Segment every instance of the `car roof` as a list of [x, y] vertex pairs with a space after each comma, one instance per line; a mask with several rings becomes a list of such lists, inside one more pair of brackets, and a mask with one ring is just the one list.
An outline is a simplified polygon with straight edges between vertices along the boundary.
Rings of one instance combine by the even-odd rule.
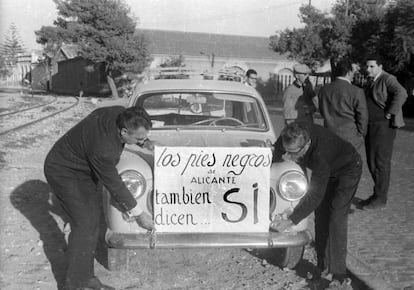
[[185, 90], [208, 91], [226, 91], [236, 93], [240, 93], [252, 95], [257, 96], [258, 94], [254, 88], [244, 84], [240, 82], [233, 81], [215, 80], [205, 80], [183, 79], [163, 79], [161, 80], [151, 80], [141, 85], [137, 89], [138, 93], [143, 93], [153, 91], [181, 91]]

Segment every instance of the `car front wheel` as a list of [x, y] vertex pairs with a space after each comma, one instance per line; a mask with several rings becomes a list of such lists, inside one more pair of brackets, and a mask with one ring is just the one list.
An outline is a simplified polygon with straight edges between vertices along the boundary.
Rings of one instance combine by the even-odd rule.
[[108, 248], [108, 270], [113, 271], [122, 271], [127, 270], [128, 266], [128, 250], [126, 249]]
[[282, 259], [281, 260], [280, 266], [283, 268], [287, 267], [287, 268], [291, 269], [295, 268], [302, 258], [303, 256], [305, 246], [299, 246], [297, 247], [290, 247], [283, 249], [284, 253], [282, 254], [284, 255]]

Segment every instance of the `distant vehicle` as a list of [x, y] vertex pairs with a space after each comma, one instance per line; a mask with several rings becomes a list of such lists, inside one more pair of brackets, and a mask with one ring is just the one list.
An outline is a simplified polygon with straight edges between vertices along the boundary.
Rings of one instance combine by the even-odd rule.
[[[307, 192], [308, 181], [299, 165], [288, 161], [271, 165], [271, 149], [276, 137], [265, 103], [256, 90], [237, 81], [229, 81], [237, 78], [225, 77], [226, 81], [219, 75], [210, 80], [201, 75], [199, 79], [159, 78], [137, 86], [129, 101], [128, 107], [141, 106], [150, 114], [153, 124], [148, 138], [159, 143], [154, 153], [134, 145], [126, 145], [117, 168], [122, 179], [143, 209], [154, 217], [157, 231], [149, 233], [123, 214], [105, 189], [105, 209], [108, 225], [106, 240], [109, 247], [109, 265], [112, 270], [123, 266], [127, 253], [126, 249], [159, 248], [235, 247], [248, 248], [284, 248], [284, 258], [279, 266], [294, 268], [302, 257], [305, 244], [310, 242], [311, 237], [307, 229], [308, 219], [304, 220], [294, 227], [294, 232], [282, 233], [271, 231], [269, 227], [272, 218], [282, 218], [297, 205]], [[253, 167], [242, 174], [244, 167], [235, 173], [220, 167], [211, 167], [223, 156], [233, 156], [221, 165]], [[252, 168], [267, 165], [267, 175]], [[184, 168], [173, 164], [186, 159], [189, 166]], [[244, 183], [256, 178], [261, 181], [246, 187]], [[184, 205], [187, 198], [193, 198], [193, 206]], [[194, 152], [198, 153], [198, 159], [189, 160]], [[244, 152], [246, 157], [243, 162], [238, 152]], [[243, 199], [247, 194], [249, 201]]]

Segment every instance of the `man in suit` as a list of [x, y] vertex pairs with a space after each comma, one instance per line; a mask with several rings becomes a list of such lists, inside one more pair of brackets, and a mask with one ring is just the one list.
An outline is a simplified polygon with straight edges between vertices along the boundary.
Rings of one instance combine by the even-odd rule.
[[390, 180], [391, 162], [394, 140], [396, 136], [396, 129], [404, 126], [402, 111], [402, 106], [407, 98], [407, 92], [396, 79], [396, 77], [383, 70], [382, 62], [378, 57], [374, 56], [367, 59], [367, 70], [370, 78], [365, 90], [369, 115], [368, 129], [365, 141], [368, 167], [374, 182], [373, 194], [367, 199], [361, 202], [360, 206], [365, 209], [380, 209], [386, 206]]
[[333, 82], [322, 87], [319, 93], [319, 110], [324, 119], [324, 126], [346, 141], [352, 144], [360, 154], [363, 152], [364, 140], [367, 131], [368, 119], [368, 113], [366, 99], [363, 90], [351, 84], [354, 75], [354, 71], [352, 64], [349, 60], [341, 60], [336, 67], [336, 73], [337, 77]]
[[308, 193], [294, 209], [287, 219], [272, 221], [271, 228], [279, 232], [287, 230], [315, 211], [315, 247], [317, 255], [317, 264], [316, 279], [323, 272], [333, 273], [333, 278], [342, 283], [348, 278], [346, 268], [348, 215], [352, 200], [356, 192], [362, 171], [362, 159], [353, 146], [322, 126], [302, 122], [293, 122], [284, 128], [274, 146], [273, 162], [280, 162], [284, 159], [294, 161], [304, 168], [309, 168], [312, 172]]
[[295, 80], [292, 84], [287, 87], [283, 95], [283, 113], [286, 125], [296, 121], [301, 121], [311, 123], [313, 123], [313, 114], [316, 110], [316, 107], [314, 103], [315, 94], [311, 83], [309, 80], [309, 76], [312, 70], [307, 66], [303, 64], [295, 64], [293, 69]]
[[123, 182], [116, 169], [116, 164], [118, 163], [125, 144], [134, 144], [151, 150], [153, 146], [146, 136], [151, 126], [151, 120], [145, 109], [133, 107], [126, 109], [120, 106], [100, 108], [94, 111], [72, 128], [56, 142], [46, 157], [44, 171], [47, 181], [69, 218], [71, 231], [66, 252], [67, 260], [67, 265], [64, 290], [87, 289], [116, 289], [110, 286], [102, 284], [94, 273], [94, 262], [95, 250], [98, 242], [100, 221], [102, 206], [102, 192], [100, 188], [100, 184], [105, 186], [123, 211], [131, 217], [135, 217], [139, 226], [149, 230], [154, 228], [152, 217], [141, 209], [133, 195]]

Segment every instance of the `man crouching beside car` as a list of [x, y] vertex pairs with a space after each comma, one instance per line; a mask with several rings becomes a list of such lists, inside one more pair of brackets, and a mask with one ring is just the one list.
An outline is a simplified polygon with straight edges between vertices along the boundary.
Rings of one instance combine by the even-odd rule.
[[98, 182], [106, 187], [113, 198], [128, 215], [136, 217], [137, 223], [142, 227], [149, 230], [155, 228], [151, 217], [140, 208], [132, 195], [119, 176], [116, 167], [125, 144], [136, 144], [142, 147], [152, 147], [146, 136], [151, 127], [150, 117], [144, 109], [135, 107], [126, 109], [120, 106], [98, 108], [72, 128], [56, 142], [46, 157], [44, 168], [46, 179], [68, 217], [71, 228], [66, 254], [67, 262], [67, 267], [64, 285], [64, 289], [116, 289], [103, 284], [94, 276], [94, 254], [98, 241], [100, 220], [102, 208], [102, 193], [99, 189]]
[[293, 211], [288, 218], [271, 222], [271, 228], [282, 233], [297, 224], [315, 210], [315, 239], [317, 258], [317, 272], [315, 276], [319, 277], [322, 272], [332, 273], [335, 283], [343, 283], [346, 278], [347, 229], [348, 215], [352, 200], [356, 192], [362, 171], [362, 159], [353, 146], [325, 128], [318, 125], [294, 122], [288, 125], [282, 130], [281, 135], [274, 145], [275, 149], [273, 158], [273, 162], [279, 162], [285, 159], [294, 161], [304, 168], [312, 170], [309, 191]]

